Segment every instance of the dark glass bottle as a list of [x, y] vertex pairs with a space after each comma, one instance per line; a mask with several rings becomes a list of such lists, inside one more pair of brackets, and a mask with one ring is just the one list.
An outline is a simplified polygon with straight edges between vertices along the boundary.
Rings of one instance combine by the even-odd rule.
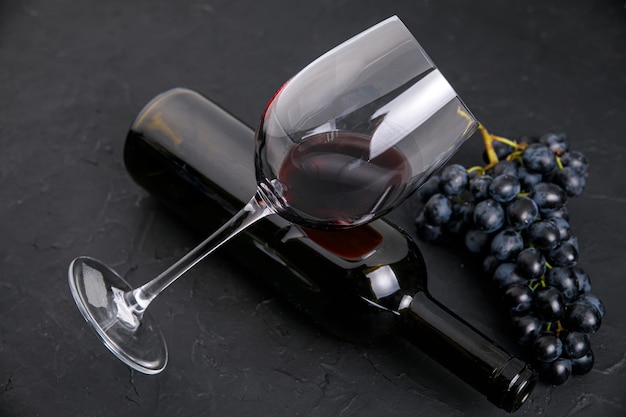
[[[271, 216], [256, 223], [221, 248], [250, 268], [293, 304], [335, 335], [357, 342], [371, 341], [389, 336], [399, 336], [408, 340], [488, 397], [496, 405], [510, 412], [519, 408], [528, 397], [536, 382], [536, 373], [524, 362], [512, 356], [431, 297], [426, 288], [426, 269], [421, 253], [409, 236], [385, 220], [378, 220], [364, 226], [340, 231], [319, 231], [302, 228], [276, 216]], [[197, 232], [206, 235], [222, 225], [248, 201], [256, 188], [254, 168], [254, 131], [197, 92], [179, 88], [162, 93], [145, 106], [132, 124], [125, 146], [126, 168], [135, 181], [184, 220]]]

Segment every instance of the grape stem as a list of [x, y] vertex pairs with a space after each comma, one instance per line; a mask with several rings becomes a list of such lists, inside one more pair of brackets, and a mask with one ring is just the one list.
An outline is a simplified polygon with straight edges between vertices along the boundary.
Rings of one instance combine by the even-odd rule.
[[478, 128], [483, 138], [485, 148], [487, 156], [489, 162], [485, 169], [486, 170], [492, 167], [499, 162], [498, 157], [493, 146], [494, 136], [489, 133], [485, 127], [481, 124], [479, 124]]
[[478, 172], [480, 176], [485, 174], [485, 168], [481, 166], [474, 166], [467, 169], [467, 173], [470, 174], [474, 172]]
[[[489, 163], [483, 168], [483, 172], [487, 171], [500, 161], [495, 150], [493, 146], [493, 142], [496, 141], [506, 144], [513, 148], [516, 151], [524, 148], [526, 146], [520, 145], [516, 142], [506, 138], [489, 133], [482, 123], [478, 123], [478, 129], [482, 135]], [[469, 119], [469, 115], [462, 110], [458, 108], [458, 112], [460, 115]]]
[[560, 156], [556, 155], [558, 156], [555, 156], [556, 163], [559, 170], [562, 170], [564, 167]]

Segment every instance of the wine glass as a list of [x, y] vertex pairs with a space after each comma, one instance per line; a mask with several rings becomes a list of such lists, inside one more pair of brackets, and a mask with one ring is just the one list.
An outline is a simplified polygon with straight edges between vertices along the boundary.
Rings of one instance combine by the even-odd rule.
[[168, 355], [164, 340], [153, 320], [145, 311], [158, 294], [229, 239], [259, 219], [272, 214], [277, 214], [299, 225], [323, 229], [347, 228], [367, 223], [389, 212], [420, 186], [435, 170], [442, 166], [477, 127], [477, 122], [402, 22], [394, 16], [362, 32], [318, 58], [283, 85], [270, 101], [263, 113], [256, 135], [256, 160], [257, 191], [248, 204], [228, 222], [172, 266], [150, 281], [135, 289], [105, 263], [89, 257], [78, 257], [69, 266], [69, 282], [74, 300], [86, 320], [113, 353], [133, 369], [148, 374], [156, 374], [166, 367]]

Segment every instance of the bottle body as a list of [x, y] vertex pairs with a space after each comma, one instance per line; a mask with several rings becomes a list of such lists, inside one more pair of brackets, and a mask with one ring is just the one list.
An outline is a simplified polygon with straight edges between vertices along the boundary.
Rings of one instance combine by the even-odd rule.
[[[432, 298], [427, 291], [425, 262], [413, 240], [397, 227], [381, 219], [363, 226], [339, 231], [316, 231], [297, 226], [277, 216], [271, 216], [256, 223], [221, 248], [241, 263], [253, 268], [256, 277], [263, 279], [285, 298], [333, 334], [354, 342], [373, 341], [392, 334], [404, 337], [484, 394], [495, 404], [509, 411], [519, 408], [534, 387], [537, 375], [522, 361], [513, 357]], [[135, 181], [168, 207], [203, 237], [220, 227], [249, 200], [256, 190], [254, 167], [254, 131], [200, 94], [184, 89], [174, 89], [159, 95], [144, 107], [133, 123], [126, 140], [124, 155], [127, 169]]]

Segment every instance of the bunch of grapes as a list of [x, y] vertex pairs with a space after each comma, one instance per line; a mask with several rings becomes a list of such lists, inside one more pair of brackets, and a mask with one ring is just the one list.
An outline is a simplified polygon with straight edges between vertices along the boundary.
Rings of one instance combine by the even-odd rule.
[[588, 164], [583, 153], [570, 149], [569, 139], [562, 133], [549, 133], [537, 138], [523, 138], [518, 142], [490, 134], [481, 126], [485, 147], [485, 166], [466, 168], [457, 164], [447, 166], [437, 175], [428, 180], [417, 192], [424, 205], [416, 220], [417, 235], [423, 240], [433, 241], [452, 236], [460, 240], [470, 252], [482, 255], [484, 274], [490, 278], [500, 303], [510, 316], [513, 336], [520, 345], [525, 346], [542, 379], [556, 385], [564, 383], [572, 374], [585, 374], [592, 369], [594, 362], [590, 336], [598, 330], [605, 312], [602, 302], [591, 293], [590, 277], [578, 265], [579, 241], [571, 230], [566, 200], [581, 195], [585, 187]]

